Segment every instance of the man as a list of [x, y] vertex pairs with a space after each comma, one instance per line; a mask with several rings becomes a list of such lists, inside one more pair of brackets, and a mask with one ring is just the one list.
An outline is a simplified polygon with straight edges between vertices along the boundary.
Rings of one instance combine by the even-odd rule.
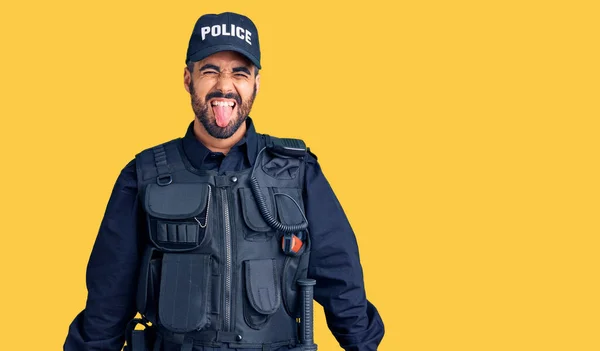
[[[126, 338], [131, 350], [309, 350], [311, 346], [302, 347], [297, 318], [302, 317], [300, 280], [314, 278], [314, 299], [324, 307], [329, 328], [342, 347], [348, 351], [375, 351], [384, 336], [384, 326], [376, 308], [366, 298], [356, 239], [342, 208], [322, 172], [316, 158], [300, 140], [277, 138], [257, 133], [249, 114], [260, 85], [260, 52], [257, 28], [248, 17], [232, 13], [201, 16], [196, 23], [189, 44], [184, 72], [184, 87], [190, 94], [195, 117], [185, 136], [143, 151], [123, 169], [116, 182], [93, 248], [87, 270], [88, 297], [85, 309], [72, 321], [64, 346], [65, 351], [100, 350], [121, 350]], [[132, 338], [133, 319], [138, 311], [143, 317], [141, 323], [148, 326], [142, 339]]]

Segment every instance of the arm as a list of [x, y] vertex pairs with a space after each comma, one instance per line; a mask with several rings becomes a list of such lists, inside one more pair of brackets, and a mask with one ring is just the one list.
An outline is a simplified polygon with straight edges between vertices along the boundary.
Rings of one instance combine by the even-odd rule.
[[324, 309], [328, 327], [343, 349], [347, 351], [375, 351], [384, 336], [384, 327], [383, 322], [375, 306], [367, 300], [356, 237], [338, 200], [321, 170], [316, 158], [308, 157], [305, 181], [306, 182], [304, 198], [312, 244], [308, 276], [317, 282], [314, 289], [314, 298]]
[[79, 313], [70, 325], [64, 346], [64, 351], [117, 351], [123, 348], [126, 323], [135, 316], [135, 301], [137, 277], [140, 252], [138, 234], [143, 223], [141, 219], [137, 198], [137, 186], [135, 162], [131, 161], [122, 171], [117, 179], [109, 201], [88, 263], [86, 277], [88, 294], [85, 309]]

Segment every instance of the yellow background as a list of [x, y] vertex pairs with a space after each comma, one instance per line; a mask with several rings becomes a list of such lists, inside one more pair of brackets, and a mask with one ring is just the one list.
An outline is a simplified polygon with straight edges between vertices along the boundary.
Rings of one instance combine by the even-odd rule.
[[[596, 1], [363, 1], [350, 5], [348, 1], [213, 2], [121, 1], [5, 1], [0, 5], [1, 157], [1, 273], [0, 324], [2, 350], [61, 350], [69, 323], [86, 304], [85, 268], [112, 186], [121, 169], [139, 150], [181, 135], [193, 116], [182, 82], [185, 52], [194, 22], [201, 13], [231, 10], [247, 14], [258, 25], [263, 57], [262, 83], [252, 115], [260, 132], [304, 139], [315, 153], [349, 217], [358, 238], [368, 297], [380, 309], [387, 331], [380, 350], [600, 350], [599, 222], [600, 199], [599, 178], [599, 9]], [[321, 350], [339, 350], [317, 305], [316, 338]]]

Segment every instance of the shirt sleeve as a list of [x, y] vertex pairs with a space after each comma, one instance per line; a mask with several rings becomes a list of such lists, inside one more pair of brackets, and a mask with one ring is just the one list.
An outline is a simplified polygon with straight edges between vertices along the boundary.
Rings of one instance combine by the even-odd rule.
[[342, 348], [347, 351], [376, 351], [384, 335], [384, 325], [381, 317], [376, 308], [366, 297], [363, 275], [356, 238], [342, 207], [322, 171], [315, 157], [308, 156], [305, 180], [306, 184], [304, 198], [312, 243], [308, 277], [317, 280], [314, 289], [314, 298], [324, 309], [328, 327]]
[[114, 186], [91, 253], [86, 272], [86, 281], [88, 293], [85, 307], [70, 324], [64, 346], [64, 351], [120, 351], [124, 345], [126, 324], [136, 315], [135, 300], [138, 269], [141, 249], [138, 237], [143, 222], [137, 200], [137, 180], [134, 159], [127, 164], [118, 177]]

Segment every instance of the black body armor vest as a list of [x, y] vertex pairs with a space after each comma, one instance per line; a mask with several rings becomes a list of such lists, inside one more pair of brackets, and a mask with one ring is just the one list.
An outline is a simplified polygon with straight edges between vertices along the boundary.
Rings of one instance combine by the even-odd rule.
[[[298, 344], [299, 290], [296, 281], [307, 277], [310, 246], [302, 196], [304, 181], [304, 142], [287, 138], [300, 147], [280, 148], [281, 144], [273, 141], [283, 140], [259, 134], [259, 141], [267, 146], [258, 153], [254, 168], [219, 175], [213, 171], [201, 171], [193, 168], [182, 149], [179, 138], [146, 150], [136, 156], [139, 196], [146, 214], [150, 238], [141, 264], [137, 298], [138, 311], [156, 327], [161, 337], [208, 346], [219, 347], [223, 342], [232, 347], [265, 349]], [[288, 238], [294, 233], [302, 239], [302, 246], [299, 252], [283, 252], [282, 237]]]

